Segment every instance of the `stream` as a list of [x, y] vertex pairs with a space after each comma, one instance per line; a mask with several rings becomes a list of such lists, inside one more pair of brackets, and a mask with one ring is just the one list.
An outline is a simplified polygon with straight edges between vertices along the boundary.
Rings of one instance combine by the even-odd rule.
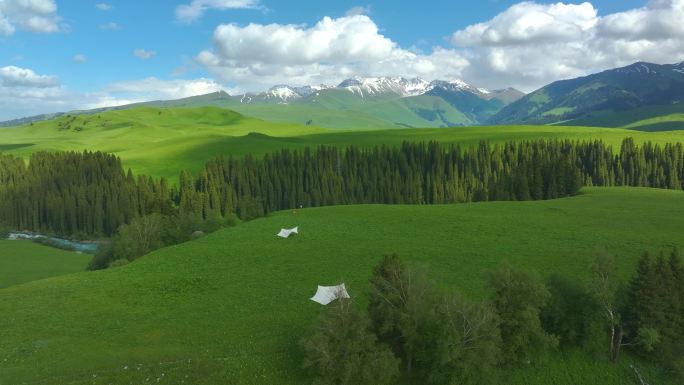
[[49, 246], [71, 251], [90, 254], [95, 254], [98, 248], [100, 243], [95, 241], [76, 241], [54, 237], [50, 237], [45, 235], [28, 232], [9, 232], [7, 239], [10, 240], [28, 240]]

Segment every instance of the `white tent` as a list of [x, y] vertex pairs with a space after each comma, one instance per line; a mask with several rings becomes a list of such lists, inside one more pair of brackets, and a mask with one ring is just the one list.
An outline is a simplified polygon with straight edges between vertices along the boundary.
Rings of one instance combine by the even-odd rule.
[[276, 235], [282, 238], [287, 238], [292, 234], [298, 234], [298, 226], [291, 229], [281, 229], [279, 233]]
[[311, 299], [311, 300], [321, 304], [326, 305], [338, 298], [350, 298], [349, 294], [347, 293], [346, 288], [344, 283], [336, 286], [322, 286], [318, 285], [316, 293]]

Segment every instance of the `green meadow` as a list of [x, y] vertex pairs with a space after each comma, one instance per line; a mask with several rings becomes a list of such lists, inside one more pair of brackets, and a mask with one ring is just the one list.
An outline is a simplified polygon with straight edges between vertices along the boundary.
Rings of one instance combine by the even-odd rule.
[[[639, 188], [585, 188], [575, 197], [547, 201], [497, 202], [430, 206], [380, 205], [335, 206], [280, 212], [219, 231], [198, 240], [158, 250], [127, 265], [98, 272], [79, 272], [0, 289], [0, 364], [0, 384], [137, 384], [158, 383], [187, 384], [303, 384], [310, 380], [301, 368], [302, 353], [296, 344], [325, 308], [309, 300], [317, 286], [345, 282], [356, 304], [365, 307], [371, 270], [384, 253], [397, 252], [411, 265], [425, 265], [437, 282], [476, 298], [487, 297], [483, 275], [506, 261], [518, 268], [538, 271], [544, 278], [557, 273], [585, 283], [590, 275], [590, 265], [597, 249], [615, 253], [620, 275], [626, 281], [633, 273], [638, 255], [645, 250], [656, 252], [676, 246], [684, 248], [684, 192]], [[626, 355], [616, 367], [603, 360], [587, 360], [580, 352], [563, 351], [546, 365], [532, 365], [507, 373], [506, 384], [624, 384], [632, 382], [631, 358]], [[638, 364], [652, 384], [668, 383], [652, 366]], [[281, 227], [299, 226], [300, 234], [288, 240], [274, 236]]]
[[625, 137], [632, 137], [638, 142], [650, 141], [662, 144], [669, 142], [684, 142], [684, 131], [645, 132], [619, 128], [605, 128], [570, 126], [487, 126], [417, 129], [362, 129], [334, 130], [311, 126], [261, 120], [216, 107], [168, 108], [139, 107], [91, 114], [64, 116], [55, 119], [22, 126], [1, 129], [3, 142], [0, 151], [27, 157], [34, 151], [77, 150], [99, 150], [113, 153], [121, 157], [125, 167], [130, 167], [135, 172], [175, 180], [182, 169], [194, 171], [200, 169], [208, 159], [221, 155], [241, 156], [249, 153], [260, 155], [286, 148], [294, 149], [322, 145], [349, 146], [399, 145], [402, 141], [426, 141], [435, 140], [445, 143], [476, 144], [481, 140], [497, 143], [514, 140], [555, 139], [589, 140], [600, 139], [616, 147]]
[[27, 282], [84, 270], [92, 256], [62, 250], [23, 240], [18, 241], [0, 240], [0, 289]]

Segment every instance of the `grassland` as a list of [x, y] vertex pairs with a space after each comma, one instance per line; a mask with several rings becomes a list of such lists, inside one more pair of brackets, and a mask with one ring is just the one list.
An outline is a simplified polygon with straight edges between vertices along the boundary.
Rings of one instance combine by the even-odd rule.
[[395, 145], [405, 141], [423, 141], [436, 140], [448, 143], [475, 144], [481, 140], [500, 142], [511, 140], [532, 140], [541, 138], [600, 139], [617, 146], [625, 137], [632, 136], [639, 142], [650, 141], [659, 143], [684, 141], [684, 131], [660, 132], [655, 133], [609, 128], [546, 126], [506, 126], [417, 129], [351, 130], [326, 130], [319, 127], [272, 122], [246, 117], [237, 113], [215, 107], [181, 108], [163, 108], [139, 107], [130, 109], [104, 112], [92, 115], [66, 116], [51, 120], [18, 127], [0, 128], [1, 151], [22, 156], [41, 150], [99, 150], [115, 153], [123, 159], [125, 165], [136, 172], [175, 180], [182, 169], [197, 170], [209, 159], [222, 154], [240, 156], [247, 153], [262, 154], [286, 148], [294, 149], [324, 144], [343, 146], [349, 145], [368, 146], [384, 144]]
[[684, 102], [672, 103], [674, 104], [650, 106], [636, 108], [626, 111], [600, 111], [592, 113], [591, 116], [561, 123], [566, 125], [593, 126], [621, 128], [650, 132], [665, 131], [684, 130]]
[[[0, 323], [0, 384], [144, 384], [148, 383], [199, 384], [300, 384], [308, 381], [300, 366], [301, 354], [296, 345], [314, 319], [324, 308], [308, 300], [318, 284], [346, 282], [354, 299], [364, 307], [372, 267], [384, 253], [397, 252], [411, 264], [425, 264], [438, 281], [474, 297], [486, 297], [483, 274], [505, 261], [519, 268], [539, 271], [542, 275], [561, 274], [586, 282], [595, 249], [603, 248], [617, 255], [620, 276], [629, 279], [640, 251], [684, 246], [684, 193], [677, 191], [625, 188], [587, 188], [577, 197], [550, 201], [478, 203], [436, 206], [342, 206], [286, 211], [220, 231], [199, 240], [159, 250], [128, 265], [106, 271], [77, 273], [0, 289]], [[628, 356], [617, 367], [600, 360], [588, 360], [579, 353], [564, 352], [546, 366], [531, 365], [507, 375], [506, 384], [625, 384], [631, 381]], [[274, 236], [281, 227], [296, 225], [301, 235], [285, 241]], [[646, 365], [643, 369], [651, 383], [667, 383]]]
[[14, 285], [36, 280], [80, 271], [84, 271], [91, 257], [90, 255], [74, 253], [41, 245], [28, 241], [14, 241], [0, 240], [0, 289]]

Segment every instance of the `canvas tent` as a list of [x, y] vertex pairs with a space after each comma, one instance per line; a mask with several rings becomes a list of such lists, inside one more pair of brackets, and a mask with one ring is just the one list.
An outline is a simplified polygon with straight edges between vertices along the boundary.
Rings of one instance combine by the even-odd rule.
[[287, 238], [292, 234], [298, 234], [298, 226], [291, 229], [281, 229], [279, 233], [276, 235], [282, 238]]
[[321, 304], [326, 305], [338, 298], [350, 298], [349, 294], [348, 294], [344, 283], [336, 286], [322, 286], [318, 285], [316, 293], [311, 299], [311, 300]]

